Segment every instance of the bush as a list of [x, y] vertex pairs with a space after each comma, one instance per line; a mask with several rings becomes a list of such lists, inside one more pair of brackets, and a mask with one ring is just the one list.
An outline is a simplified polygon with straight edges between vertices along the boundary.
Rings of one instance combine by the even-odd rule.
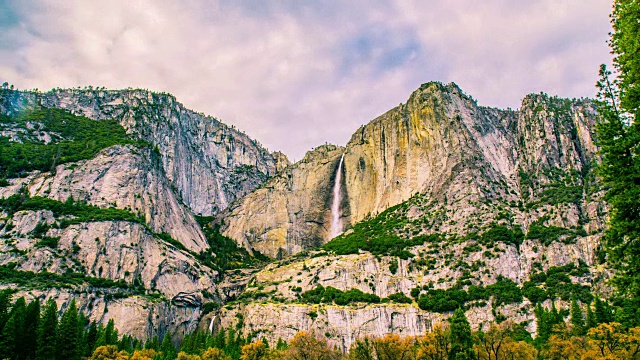
[[58, 244], [60, 237], [51, 237], [45, 236], [40, 239], [35, 245], [36, 248], [45, 247], [56, 248]]
[[303, 302], [316, 304], [327, 303], [334, 303], [341, 306], [359, 302], [370, 303], [380, 303], [380, 297], [374, 294], [365, 293], [358, 289], [351, 289], [344, 292], [332, 287], [324, 287], [320, 284], [316, 288], [302, 293], [300, 298]]

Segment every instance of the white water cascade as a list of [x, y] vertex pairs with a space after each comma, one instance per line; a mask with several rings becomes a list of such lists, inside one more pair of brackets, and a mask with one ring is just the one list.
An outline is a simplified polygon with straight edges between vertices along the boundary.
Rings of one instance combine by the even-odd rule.
[[334, 238], [342, 233], [343, 226], [340, 214], [341, 192], [341, 183], [343, 162], [344, 158], [344, 154], [342, 154], [336, 174], [335, 179], [333, 190], [333, 198], [331, 206], [332, 222], [331, 221], [330, 239]]

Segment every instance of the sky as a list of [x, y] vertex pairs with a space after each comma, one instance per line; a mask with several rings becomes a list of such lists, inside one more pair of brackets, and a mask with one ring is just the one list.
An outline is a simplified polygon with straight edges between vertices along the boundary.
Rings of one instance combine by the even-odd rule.
[[283, 151], [291, 159], [299, 161], [307, 150], [327, 142], [344, 146], [355, 129], [408, 99], [411, 92], [427, 81], [455, 82], [482, 105], [517, 108], [525, 94], [543, 92], [564, 97], [594, 97], [599, 64], [612, 62], [607, 43], [611, 0], [413, 0], [353, 0], [317, 1], [221, 0], [217, 1], [113, 0], [108, 1], [0, 0], [0, 79], [23, 89], [85, 86], [132, 87], [172, 93], [187, 107], [216, 117], [226, 123], [234, 125], [271, 150]]

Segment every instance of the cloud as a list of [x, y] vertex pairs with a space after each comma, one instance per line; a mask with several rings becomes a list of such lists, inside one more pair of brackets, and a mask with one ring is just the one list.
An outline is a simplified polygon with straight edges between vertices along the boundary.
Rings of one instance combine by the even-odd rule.
[[609, 31], [608, 14], [611, 4], [609, 0], [515, 2], [503, 0], [477, 2], [469, 0], [433, 1], [388, 0], [384, 1], [216, 1], [66, 1], [24, 1], [0, 2], [0, 78], [23, 88], [44, 88], [92, 85], [112, 88], [139, 87], [172, 93], [189, 108], [213, 115], [240, 128], [272, 150], [281, 150], [297, 160], [309, 149], [325, 142], [345, 144], [353, 130], [406, 99], [421, 83], [432, 80], [454, 81], [485, 105], [515, 108], [526, 93], [544, 91], [566, 97], [593, 96], [598, 65], [611, 59], [605, 42]]

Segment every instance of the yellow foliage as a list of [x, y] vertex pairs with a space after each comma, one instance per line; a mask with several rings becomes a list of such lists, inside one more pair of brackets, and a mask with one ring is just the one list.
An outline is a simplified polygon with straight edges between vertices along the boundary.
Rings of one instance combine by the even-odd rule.
[[282, 352], [280, 358], [286, 360], [329, 360], [340, 359], [342, 354], [338, 351], [329, 347], [325, 339], [319, 339], [312, 334], [305, 331], [301, 331], [296, 334], [290, 342], [288, 349]]
[[257, 341], [250, 344], [243, 346], [241, 350], [241, 360], [257, 360], [268, 359], [269, 355], [269, 350], [263, 341]]
[[449, 337], [449, 331], [440, 324], [436, 324], [431, 331], [424, 336], [417, 339], [417, 347], [416, 360], [447, 360], [450, 346]]
[[136, 350], [130, 359], [131, 360], [152, 360], [153, 358], [156, 354], [155, 350], [151, 349], [144, 349], [142, 350]]
[[201, 359], [204, 360], [232, 360], [230, 359], [232, 358], [225, 354], [222, 350], [215, 348], [209, 348], [201, 355]]
[[411, 337], [402, 338], [396, 334], [388, 334], [384, 337], [373, 340], [374, 355], [376, 360], [409, 360], [415, 358], [414, 349], [415, 339]]
[[123, 351], [118, 352], [117, 347], [113, 345], [108, 345], [106, 346], [100, 346], [95, 350], [90, 358], [92, 360], [129, 360], [129, 354]]
[[201, 357], [197, 355], [194, 355], [188, 354], [184, 352], [180, 352], [179, 354], [178, 352], [177, 360], [201, 360]]

